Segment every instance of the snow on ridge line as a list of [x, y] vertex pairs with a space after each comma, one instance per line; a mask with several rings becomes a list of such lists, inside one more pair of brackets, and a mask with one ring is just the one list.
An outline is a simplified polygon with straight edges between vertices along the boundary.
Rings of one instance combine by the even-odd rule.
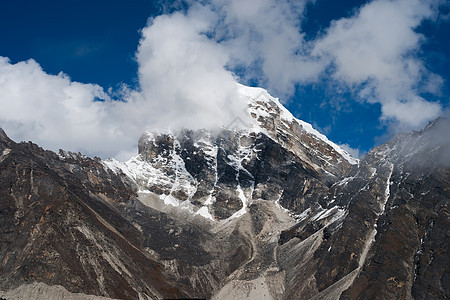
[[295, 118], [295, 119], [302, 127], [305, 131], [311, 134], [316, 136], [326, 143], [328, 144], [337, 152], [352, 165], [357, 164], [358, 164], [359, 159], [356, 159], [352, 157], [349, 153], [333, 142], [331, 141], [324, 135], [312, 127], [312, 125], [306, 122]]
[[[289, 123], [296, 122], [309, 134], [316, 137], [333, 148], [338, 153], [349, 163], [353, 165], [357, 164], [360, 160], [351, 156], [350, 154], [335, 143], [331, 141], [323, 134], [318, 131], [310, 124], [293, 116], [291, 112], [278, 100], [280, 99], [270, 95], [267, 90], [257, 87], [249, 87], [238, 83], [238, 91], [240, 95], [250, 98], [252, 100], [257, 100], [265, 102], [274, 102], [280, 110], [281, 119]], [[177, 135], [177, 130], [169, 129], [159, 131], [147, 131], [140, 137], [149, 140], [153, 139], [160, 134], [166, 134], [172, 136]], [[266, 133], [264, 129], [253, 123], [253, 129]]]
[[326, 136], [315, 129], [313, 127], [311, 124], [297, 118], [293, 116], [291, 112], [280, 102], [278, 98], [271, 96], [265, 89], [257, 87], [250, 87], [238, 84], [239, 93], [252, 99], [256, 100], [269, 101], [273, 101], [277, 105], [280, 110], [282, 119], [290, 123], [295, 121], [302, 126], [303, 129], [308, 133], [315, 136], [321, 140], [329, 145], [346, 160], [352, 165], [357, 164], [359, 160], [352, 157], [349, 153], [333, 142], [329, 140]]

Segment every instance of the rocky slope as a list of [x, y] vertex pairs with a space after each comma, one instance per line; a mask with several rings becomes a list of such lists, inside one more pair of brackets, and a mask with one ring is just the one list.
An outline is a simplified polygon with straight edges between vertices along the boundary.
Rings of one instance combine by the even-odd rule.
[[450, 297], [448, 246], [449, 241], [450, 156], [449, 119], [438, 119], [421, 131], [402, 135], [371, 151], [358, 162], [306, 123], [296, 119], [275, 99], [261, 89], [240, 86], [240, 95], [248, 104], [248, 119], [236, 119], [237, 123], [213, 132], [182, 130], [163, 133], [146, 132], [139, 141], [139, 155], [124, 163], [94, 159], [62, 151], [57, 155], [30, 143], [16, 143], [0, 132], [0, 291], [29, 291], [28, 283], [38, 282], [51, 286], [61, 285], [58, 289], [46, 288], [39, 289], [49, 295], [64, 288], [70, 292], [124, 299], [154, 298], [273, 299], [443, 299]]
[[1, 130], [0, 135], [0, 200], [0, 290], [9, 290], [17, 287], [23, 283], [42, 282], [51, 285], [60, 285], [73, 292], [81, 292], [118, 298], [137, 298], [141, 293], [152, 297], [171, 296], [176, 297], [184, 295], [179, 288], [171, 284], [165, 277], [164, 267], [142, 248], [143, 238], [140, 231], [120, 213], [131, 200], [134, 194], [130, 186], [108, 169], [98, 160], [71, 153], [63, 153], [59, 156], [30, 143], [15, 144]]

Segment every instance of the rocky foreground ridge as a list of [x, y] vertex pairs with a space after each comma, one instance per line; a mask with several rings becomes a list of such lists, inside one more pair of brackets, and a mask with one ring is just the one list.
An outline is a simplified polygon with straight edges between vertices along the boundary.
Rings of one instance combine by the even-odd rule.
[[450, 159], [450, 120], [439, 118], [421, 131], [400, 135], [356, 160], [306, 123], [296, 119], [275, 99], [261, 89], [240, 87], [241, 96], [248, 102], [249, 120], [237, 120], [246, 126], [223, 128], [214, 132], [202, 130], [183, 130], [163, 133], [146, 132], [139, 141], [139, 155], [124, 163], [112, 160], [104, 161], [62, 151], [58, 155], [30, 143], [15, 143], [0, 130], [0, 291], [0, 297], [13, 298], [19, 295], [40, 295], [44, 298], [63, 294], [130, 299], [196, 298], [229, 299], [445, 299], [450, 297], [449, 239]]

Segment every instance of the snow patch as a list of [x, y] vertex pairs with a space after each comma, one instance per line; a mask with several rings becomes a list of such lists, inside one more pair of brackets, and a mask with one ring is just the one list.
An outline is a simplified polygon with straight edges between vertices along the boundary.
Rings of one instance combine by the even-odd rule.
[[212, 215], [210, 213], [207, 206], [204, 206], [198, 210], [198, 211], [194, 214], [199, 215], [207, 219], [209, 219], [213, 221], [214, 221], [214, 219]]
[[0, 156], [0, 162], [1, 162], [8, 156], [11, 151], [11, 149], [7, 148], [5, 148]]
[[170, 205], [175, 207], [179, 207], [180, 206], [180, 202], [174, 197], [171, 194], [167, 195], [163, 194], [158, 197], [162, 200], [163, 200], [166, 205]]

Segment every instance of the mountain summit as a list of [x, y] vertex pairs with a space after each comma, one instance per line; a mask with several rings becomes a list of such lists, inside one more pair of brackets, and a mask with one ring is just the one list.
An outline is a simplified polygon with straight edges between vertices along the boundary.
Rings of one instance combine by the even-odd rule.
[[90, 300], [98, 296], [124, 299], [201, 298], [226, 299], [443, 299], [450, 297], [449, 251], [450, 143], [448, 136], [450, 121], [441, 117], [422, 130], [400, 135], [374, 149], [359, 160], [355, 159], [306, 123], [295, 118], [274, 98], [262, 89], [240, 86], [240, 95], [248, 104], [248, 118], [237, 119], [229, 126], [214, 131], [198, 130], [182, 130], [167, 132], [145, 132], [139, 141], [139, 155], [124, 163], [113, 160], [103, 161], [64, 151], [56, 154], [29, 143], [14, 143], [0, 130], [0, 289], [2, 298], [83, 297]]
[[[248, 118], [243, 119], [237, 118], [228, 126], [214, 132], [203, 130], [181, 130], [164, 133], [146, 132], [139, 141], [139, 155], [124, 163], [111, 160], [105, 162], [112, 170], [121, 170], [135, 182], [141, 195], [150, 194], [153, 198], [156, 194], [160, 200], [169, 205], [178, 206], [211, 219], [220, 220], [240, 216], [247, 211], [249, 205], [254, 199], [273, 200], [294, 211], [300, 213], [319, 200], [308, 198], [313, 195], [306, 189], [327, 189], [347, 172], [358, 161], [314, 129], [311, 125], [295, 118], [279, 103], [278, 99], [272, 97], [263, 89], [240, 86], [240, 95], [248, 104]], [[307, 203], [299, 203], [300, 198], [306, 199]], [[304, 192], [301, 198], [299, 192], [303, 187]]]

